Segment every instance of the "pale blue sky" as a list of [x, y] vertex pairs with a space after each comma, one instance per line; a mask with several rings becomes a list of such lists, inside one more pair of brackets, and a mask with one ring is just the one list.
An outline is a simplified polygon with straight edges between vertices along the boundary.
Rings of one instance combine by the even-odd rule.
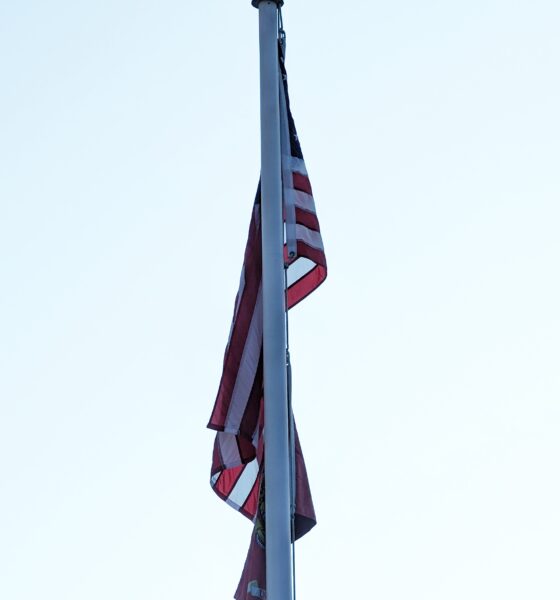
[[[560, 478], [560, 278], [560, 116], [560, 5], [557, 1], [385, 2], [285, 1], [291, 100], [320, 216], [330, 271], [326, 285], [293, 312], [291, 333], [296, 414], [320, 524], [298, 544], [298, 598], [401, 600], [557, 600], [560, 596]], [[213, 434], [205, 428], [216, 392], [259, 167], [257, 13], [248, 2], [90, 2], [5, 2], [0, 5], [0, 593], [2, 600], [219, 600], [232, 597], [248, 547], [251, 525], [215, 497], [208, 484]]]

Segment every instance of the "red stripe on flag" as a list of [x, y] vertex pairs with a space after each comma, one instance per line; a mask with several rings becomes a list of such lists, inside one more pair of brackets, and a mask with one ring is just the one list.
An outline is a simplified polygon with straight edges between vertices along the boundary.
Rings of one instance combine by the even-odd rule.
[[306, 211], [300, 208], [296, 207], [295, 211], [296, 215], [296, 223], [303, 225], [315, 231], [320, 231], [319, 224], [316, 214]]
[[305, 192], [312, 195], [312, 190], [309, 178], [307, 176], [297, 172], [293, 172], [293, 185], [295, 189]]

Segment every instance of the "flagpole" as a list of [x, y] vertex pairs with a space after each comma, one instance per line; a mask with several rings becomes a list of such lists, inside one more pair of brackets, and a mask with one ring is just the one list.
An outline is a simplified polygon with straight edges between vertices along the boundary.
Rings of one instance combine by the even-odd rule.
[[252, 0], [253, 4], [259, 11], [261, 137], [261, 169], [263, 284], [263, 325], [265, 426], [264, 431], [265, 459], [265, 511], [267, 600], [293, 600], [291, 552], [290, 471], [287, 388], [283, 235], [279, 90], [278, 45], [278, 8], [284, 0]]

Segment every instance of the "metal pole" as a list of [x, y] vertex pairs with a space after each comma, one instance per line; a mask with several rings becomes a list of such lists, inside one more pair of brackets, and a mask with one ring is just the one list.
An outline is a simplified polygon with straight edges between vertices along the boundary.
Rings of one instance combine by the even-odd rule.
[[261, 187], [262, 209], [264, 379], [265, 424], [264, 433], [265, 455], [265, 502], [267, 600], [293, 600], [291, 553], [290, 472], [287, 389], [283, 233], [281, 171], [281, 150], [279, 96], [278, 39], [278, 6], [282, 4], [281, 0], [252, 0], [259, 11], [261, 134]]

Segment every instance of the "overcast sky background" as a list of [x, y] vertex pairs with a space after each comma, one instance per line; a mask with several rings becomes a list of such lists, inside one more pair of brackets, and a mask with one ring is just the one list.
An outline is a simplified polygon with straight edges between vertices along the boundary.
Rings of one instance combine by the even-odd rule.
[[[318, 208], [329, 265], [328, 281], [291, 315], [295, 410], [320, 524], [297, 545], [299, 599], [454, 600], [558, 600], [560, 552], [560, 174], [560, 4], [555, 0], [495, 0], [400, 2], [287, 0], [284, 10], [292, 104]], [[259, 168], [258, 59], [257, 11], [248, 2], [32, 0], [0, 3], [0, 596], [4, 600], [223, 600], [233, 596], [249, 542], [252, 525], [213, 495], [208, 483], [213, 435], [205, 426], [215, 398]]]

